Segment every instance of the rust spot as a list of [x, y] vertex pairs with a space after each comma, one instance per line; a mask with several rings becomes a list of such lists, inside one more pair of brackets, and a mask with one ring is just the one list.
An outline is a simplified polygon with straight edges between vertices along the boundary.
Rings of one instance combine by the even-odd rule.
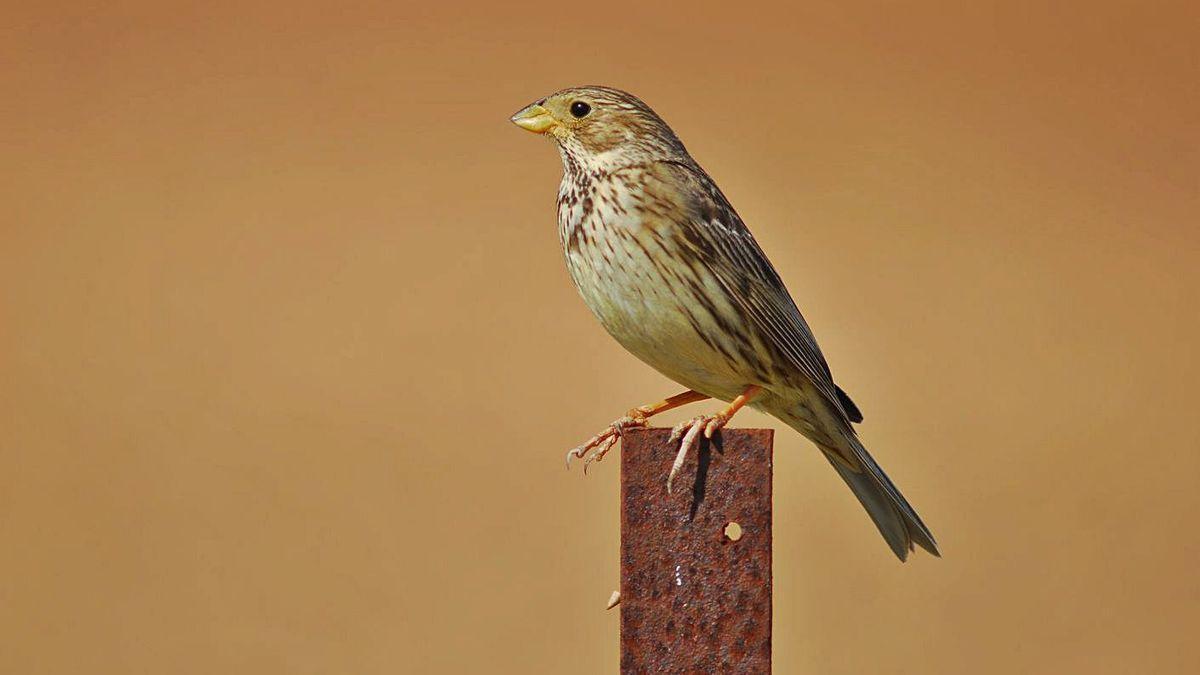
[[[665, 483], [677, 446], [667, 442], [668, 429], [630, 429], [624, 435], [621, 459], [622, 536], [621, 541], [621, 669], [623, 673], [724, 672], [769, 673], [771, 668], [771, 554], [772, 430], [725, 429], [689, 457], [676, 485], [692, 483], [692, 489], [666, 494]], [[740, 531], [736, 537], [729, 532], [736, 525]]]

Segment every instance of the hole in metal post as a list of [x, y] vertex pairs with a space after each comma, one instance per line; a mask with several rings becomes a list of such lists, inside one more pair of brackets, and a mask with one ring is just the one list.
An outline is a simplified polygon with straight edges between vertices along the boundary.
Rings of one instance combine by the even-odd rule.
[[736, 522], [729, 522], [724, 529], [724, 535], [730, 540], [736, 542], [742, 537], [743, 532], [741, 526]]

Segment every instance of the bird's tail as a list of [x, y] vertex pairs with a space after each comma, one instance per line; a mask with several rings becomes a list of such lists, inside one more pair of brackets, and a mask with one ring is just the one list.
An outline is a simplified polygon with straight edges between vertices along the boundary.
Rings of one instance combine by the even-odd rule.
[[858, 470], [853, 469], [840, 457], [846, 454], [826, 447], [820, 448], [860, 501], [899, 560], [903, 561], [916, 544], [935, 556], [940, 556], [936, 543], [931, 533], [911, 506], [856, 437], [850, 432], [844, 435], [847, 451], [857, 460]]

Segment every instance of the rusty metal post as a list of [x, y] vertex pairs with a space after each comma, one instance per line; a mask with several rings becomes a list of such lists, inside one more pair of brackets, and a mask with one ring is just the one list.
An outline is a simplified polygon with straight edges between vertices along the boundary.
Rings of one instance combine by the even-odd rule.
[[677, 449], [666, 429], [630, 429], [625, 432], [621, 457], [621, 673], [771, 673], [772, 552], [772, 430], [763, 429], [725, 429], [693, 453], [684, 466], [672, 495], [666, 494], [665, 481]]

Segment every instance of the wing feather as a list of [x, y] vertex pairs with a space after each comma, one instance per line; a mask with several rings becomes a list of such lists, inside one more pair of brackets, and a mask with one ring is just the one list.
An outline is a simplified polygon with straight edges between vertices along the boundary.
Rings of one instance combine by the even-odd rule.
[[706, 260], [708, 270], [724, 289], [732, 303], [742, 311], [749, 325], [763, 343], [772, 347], [797, 371], [806, 377], [849, 427], [852, 416], [843, 406], [829, 368], [809, 327], [776, 271], [744, 223], [713, 181], [697, 166], [671, 161], [670, 167], [682, 188], [681, 195], [690, 218], [688, 238], [696, 241], [696, 253], [702, 258], [725, 258]]

